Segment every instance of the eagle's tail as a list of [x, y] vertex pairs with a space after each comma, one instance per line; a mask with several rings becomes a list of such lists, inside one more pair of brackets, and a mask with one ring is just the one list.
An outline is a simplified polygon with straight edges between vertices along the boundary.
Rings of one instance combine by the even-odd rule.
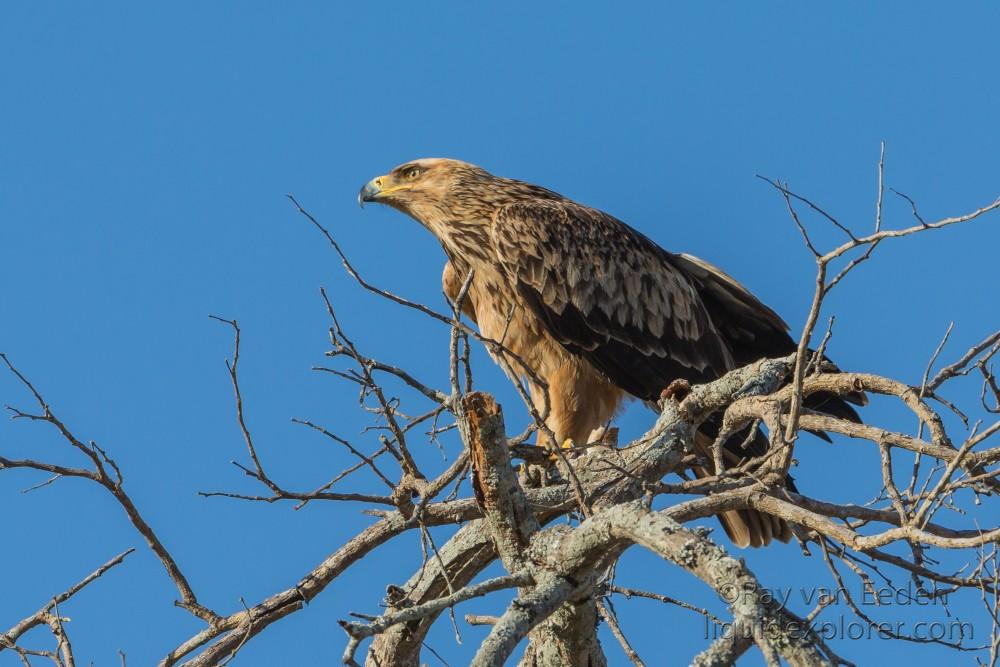
[[[717, 515], [729, 539], [740, 548], [768, 546], [774, 538], [787, 543], [792, 537], [791, 527], [783, 519], [752, 509], [728, 510]], [[711, 449], [715, 438], [711, 435], [699, 431], [695, 438], [696, 454], [710, 461], [714, 458]], [[735, 466], [740, 464], [740, 457], [724, 447], [723, 454], [727, 465]], [[697, 466], [693, 468], [697, 477], [702, 478], [713, 476], [714, 472], [708, 468]], [[785, 483], [791, 490], [795, 490], [793, 481], [789, 478]], [[758, 429], [755, 439], [765, 437]], [[734, 436], [739, 441], [743, 441], [743, 436]]]

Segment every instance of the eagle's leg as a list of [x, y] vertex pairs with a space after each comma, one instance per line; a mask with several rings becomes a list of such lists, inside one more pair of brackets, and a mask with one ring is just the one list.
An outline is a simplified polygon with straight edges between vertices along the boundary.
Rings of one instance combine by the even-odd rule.
[[[602, 432], [603, 427], [615, 416], [625, 394], [577, 358], [569, 357], [552, 373], [547, 377], [549, 402], [546, 424], [555, 437], [555, 443], [564, 448], [587, 444], [592, 434]], [[532, 387], [532, 397], [539, 414], [544, 410], [544, 396], [539, 389]], [[539, 434], [538, 445], [548, 444], [546, 435]]]

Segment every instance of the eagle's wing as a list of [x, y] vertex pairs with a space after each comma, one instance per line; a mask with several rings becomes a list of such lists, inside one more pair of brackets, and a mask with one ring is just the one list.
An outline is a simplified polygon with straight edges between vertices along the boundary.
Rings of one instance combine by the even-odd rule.
[[[466, 278], [458, 274], [451, 261], [447, 261], [444, 267], [442, 275], [442, 288], [445, 295], [452, 303], [456, 303], [465, 279]], [[461, 305], [463, 313], [473, 322], [477, 322], [476, 316], [474, 298], [469, 289], [464, 297]]]
[[542, 201], [507, 205], [495, 213], [491, 237], [501, 269], [525, 303], [563, 346], [584, 357], [618, 386], [641, 399], [656, 399], [671, 381], [681, 378], [699, 382], [716, 378], [734, 366], [732, 351], [717, 327], [690, 276], [671, 261], [673, 257], [644, 236], [610, 215], [566, 201]]
[[739, 367], [762, 358], [782, 356], [793, 350], [795, 345], [788, 332], [788, 326], [779, 315], [758, 299], [741, 284], [719, 268], [699, 258], [687, 254], [671, 255], [671, 261], [689, 277], [698, 287], [699, 294], [711, 316], [732, 349], [735, 362]]

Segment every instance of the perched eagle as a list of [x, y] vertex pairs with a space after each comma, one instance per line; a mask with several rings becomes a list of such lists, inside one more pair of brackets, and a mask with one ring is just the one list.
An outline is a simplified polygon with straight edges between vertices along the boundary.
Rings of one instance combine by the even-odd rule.
[[[727, 371], [763, 358], [786, 355], [796, 348], [783, 320], [731, 277], [710, 264], [687, 254], [672, 254], [613, 216], [577, 203], [547, 189], [519, 181], [497, 177], [474, 165], [451, 159], [421, 159], [403, 164], [367, 183], [358, 194], [360, 202], [381, 202], [404, 212], [425, 226], [440, 242], [448, 258], [443, 277], [444, 292], [454, 299], [470, 270], [474, 274], [463, 308], [485, 337], [500, 341], [548, 385], [548, 425], [560, 445], [585, 442], [611, 420], [628, 396], [652, 403], [677, 378], [696, 383], [716, 379]], [[730, 539], [740, 547], [767, 545], [773, 537], [787, 542], [792, 532], [782, 520], [750, 510], [728, 511], [719, 517]], [[759, 433], [746, 450], [740, 448], [745, 438], [733, 437], [725, 454], [733, 466], [748, 455], [763, 454], [768, 441]], [[858, 419], [852, 408], [837, 398], [820, 396], [809, 407], [822, 403], [824, 412]], [[713, 424], [697, 440], [708, 460]], [[542, 389], [527, 380], [539, 411], [546, 400]], [[695, 473], [707, 477], [714, 472], [700, 467]]]

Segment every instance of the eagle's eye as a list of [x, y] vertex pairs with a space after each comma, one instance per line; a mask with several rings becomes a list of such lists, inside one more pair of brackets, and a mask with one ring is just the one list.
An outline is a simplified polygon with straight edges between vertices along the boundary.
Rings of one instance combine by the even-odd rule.
[[403, 177], [407, 180], [414, 180], [420, 175], [421, 171], [419, 167], [410, 167], [405, 169], [403, 173]]

